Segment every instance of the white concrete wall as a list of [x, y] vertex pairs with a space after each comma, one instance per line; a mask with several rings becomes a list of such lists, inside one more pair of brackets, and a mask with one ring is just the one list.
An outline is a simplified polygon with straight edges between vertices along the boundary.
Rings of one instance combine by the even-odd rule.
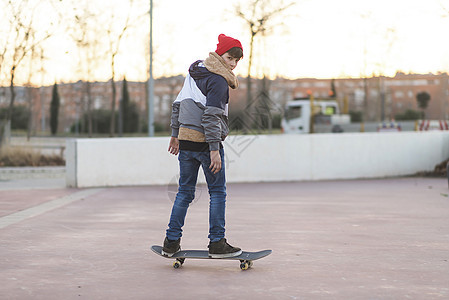
[[[438, 164], [449, 157], [449, 132], [404, 132], [400, 133], [356, 133], [301, 135], [229, 136], [225, 143], [227, 182], [253, 182], [372, 178], [414, 174], [420, 171], [430, 171]], [[169, 137], [157, 138], [76, 139], [68, 141], [66, 153], [67, 159], [66, 174], [67, 185], [75, 187], [146, 185], [163, 185], [177, 182], [178, 168], [177, 158], [167, 152]], [[204, 177], [200, 171], [199, 182], [204, 182]]]

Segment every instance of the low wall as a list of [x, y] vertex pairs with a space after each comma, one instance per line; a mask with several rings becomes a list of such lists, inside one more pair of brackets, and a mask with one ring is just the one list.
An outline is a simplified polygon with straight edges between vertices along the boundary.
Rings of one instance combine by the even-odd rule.
[[7, 180], [28, 179], [53, 178], [63, 178], [66, 176], [65, 167], [63, 166], [54, 166], [50, 167], [0, 167], [0, 180]]
[[[229, 136], [225, 143], [227, 182], [237, 182], [292, 181], [342, 179], [372, 178], [408, 175], [421, 171], [431, 171], [436, 165], [449, 157], [449, 132], [429, 132], [367, 133], [322, 134], [308, 135], [293, 135]], [[151, 138], [80, 139], [68, 140], [66, 152], [66, 176], [67, 186], [76, 187], [146, 185], [156, 185], [177, 184], [178, 166], [177, 158], [167, 152], [169, 137], [164, 137]], [[200, 172], [199, 182], [204, 182], [204, 175]]]

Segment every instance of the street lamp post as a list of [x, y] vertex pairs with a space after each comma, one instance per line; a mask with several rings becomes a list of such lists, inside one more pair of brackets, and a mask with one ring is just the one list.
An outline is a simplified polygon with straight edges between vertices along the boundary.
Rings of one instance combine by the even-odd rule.
[[148, 135], [153, 138], [154, 134], [154, 91], [153, 66], [153, 43], [152, 39], [153, 39], [152, 33], [153, 29], [153, 2], [154, 1], [150, 0], [150, 12], [149, 10], [150, 18], [150, 43], [149, 48], [150, 46], [149, 53], [150, 56], [149, 61], [149, 69], [148, 90]]

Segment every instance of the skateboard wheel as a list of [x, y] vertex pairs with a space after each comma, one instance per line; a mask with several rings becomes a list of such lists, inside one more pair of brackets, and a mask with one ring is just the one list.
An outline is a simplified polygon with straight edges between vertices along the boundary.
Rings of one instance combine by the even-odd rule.
[[247, 270], [249, 268], [249, 264], [246, 262], [242, 262], [240, 265], [240, 269], [243, 270]]
[[179, 261], [175, 261], [173, 264], [173, 266], [176, 270], [177, 269], [183, 264]]
[[253, 265], [253, 262], [251, 261], [248, 262], [248, 266], [250, 269]]

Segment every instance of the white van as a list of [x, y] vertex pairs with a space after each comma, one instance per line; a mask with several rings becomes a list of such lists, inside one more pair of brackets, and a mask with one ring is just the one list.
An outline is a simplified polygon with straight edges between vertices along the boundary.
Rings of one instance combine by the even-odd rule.
[[[286, 133], [310, 133], [310, 119], [312, 114], [309, 99], [297, 99], [288, 102], [285, 111], [284, 116], [281, 123], [283, 132]], [[336, 127], [336, 125], [346, 124], [350, 123], [350, 115], [341, 115], [339, 109], [337, 101], [333, 100], [314, 99], [313, 104], [314, 124], [330, 125], [333, 131]]]

